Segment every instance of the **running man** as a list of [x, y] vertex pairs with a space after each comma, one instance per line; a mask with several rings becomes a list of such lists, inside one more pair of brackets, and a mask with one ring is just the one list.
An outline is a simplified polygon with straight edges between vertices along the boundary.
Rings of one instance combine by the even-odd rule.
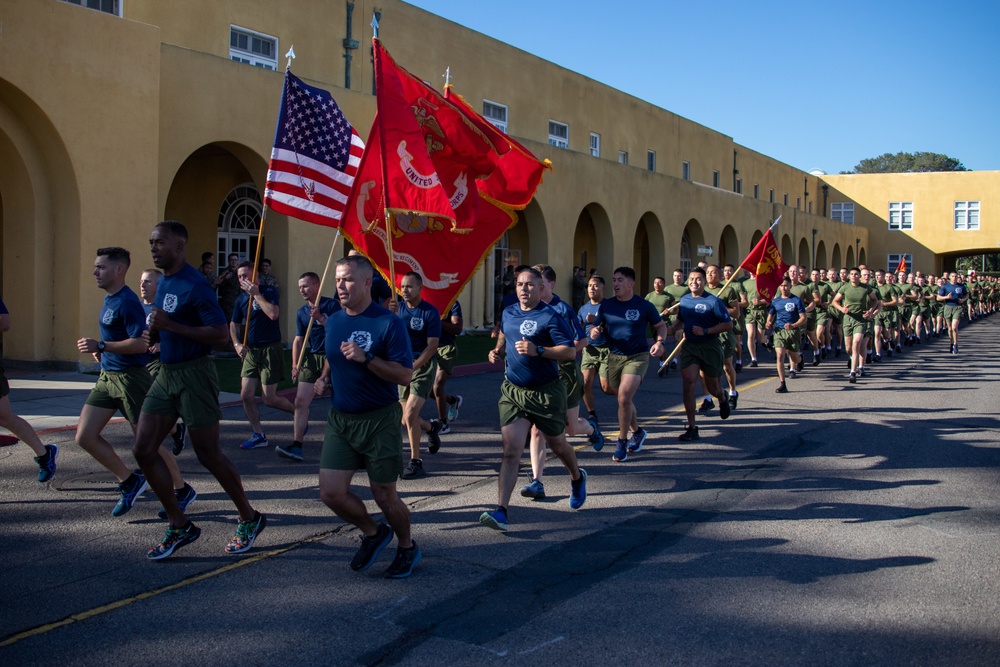
[[597, 380], [603, 391], [607, 391], [607, 366], [608, 350], [605, 337], [593, 331], [593, 325], [600, 307], [604, 300], [605, 280], [601, 276], [593, 275], [589, 278], [587, 287], [588, 301], [579, 309], [578, 316], [580, 322], [585, 328], [585, 333], [589, 341], [582, 354], [581, 369], [584, 381], [584, 387], [582, 400], [588, 412], [588, 420], [592, 420], [595, 424], [599, 424], [595, 407], [594, 385]]
[[850, 369], [849, 382], [854, 385], [863, 366], [865, 354], [865, 341], [869, 324], [879, 308], [879, 302], [876, 291], [866, 283], [862, 283], [860, 270], [855, 267], [850, 269], [848, 275], [849, 281], [841, 285], [833, 300], [833, 306], [843, 314], [842, 326], [847, 350], [850, 355]]
[[706, 274], [704, 269], [696, 266], [689, 274], [690, 293], [681, 299], [677, 321], [672, 328], [673, 333], [683, 327], [685, 334], [685, 343], [680, 352], [680, 361], [683, 384], [683, 398], [688, 426], [677, 439], [684, 442], [700, 440], [696, 419], [696, 400], [695, 391], [700, 375], [708, 392], [719, 399], [720, 415], [721, 419], [728, 419], [730, 412], [729, 402], [725, 398], [718, 379], [724, 374], [723, 346], [720, 335], [732, 330], [732, 320], [726, 305], [721, 299], [705, 292]]
[[497, 347], [489, 352], [489, 361], [494, 364], [506, 357], [506, 369], [499, 406], [503, 452], [498, 480], [498, 505], [495, 510], [483, 512], [479, 519], [482, 525], [501, 531], [508, 530], [508, 505], [517, 480], [519, 463], [532, 426], [536, 426], [544, 435], [548, 447], [561, 459], [571, 476], [570, 508], [581, 509], [586, 499], [586, 472], [578, 466], [575, 450], [566, 441], [566, 400], [565, 387], [559, 376], [558, 362], [575, 360], [576, 350], [573, 334], [564, 321], [551, 306], [542, 303], [542, 274], [534, 268], [526, 268], [515, 276], [515, 291], [520, 302], [504, 309], [501, 319], [502, 336]]
[[968, 299], [968, 290], [962, 283], [958, 274], [953, 271], [948, 274], [948, 282], [941, 284], [935, 300], [943, 304], [942, 317], [947, 326], [950, 340], [950, 352], [958, 355], [958, 332], [960, 319], [963, 313], [963, 307]]
[[438, 366], [432, 390], [442, 427], [438, 435], [443, 435], [451, 433], [450, 423], [458, 419], [464, 398], [460, 395], [448, 396], [446, 389], [446, 384], [448, 379], [453, 373], [458, 352], [457, 345], [457, 336], [463, 332], [463, 316], [460, 302], [456, 299], [448, 314], [442, 316], [441, 325], [441, 334], [436, 356]]
[[[396, 536], [398, 540], [396, 556], [384, 575], [390, 578], [407, 578], [422, 557], [422, 552], [411, 536], [410, 512], [397, 493], [397, 482], [403, 469], [401, 440], [402, 407], [398, 399], [398, 387], [409, 385], [412, 374], [412, 347], [403, 320], [386, 308], [374, 302], [371, 293], [374, 268], [362, 255], [352, 255], [338, 261], [335, 272], [337, 292], [342, 309], [326, 319], [326, 361], [323, 371], [324, 384], [331, 377], [337, 387], [350, 387], [349, 391], [333, 391], [320, 462], [319, 484], [321, 501], [342, 519], [363, 532], [360, 546], [349, 565], [353, 571], [364, 571], [371, 567], [381, 552]], [[366, 470], [373, 499], [383, 513], [386, 522], [376, 522], [367, 510], [364, 501], [350, 489], [352, 480], [357, 469]]]
[[[253, 263], [246, 261], [238, 264], [237, 273], [241, 290], [233, 309], [229, 329], [231, 341], [237, 354], [243, 361], [241, 373], [241, 400], [252, 431], [251, 437], [239, 444], [242, 449], [268, 447], [268, 441], [260, 419], [260, 411], [256, 402], [256, 390], [260, 384], [264, 405], [294, 414], [294, 405], [277, 391], [278, 383], [284, 380], [284, 353], [281, 343], [279, 292], [275, 286], [260, 285], [259, 277], [253, 277]], [[242, 327], [247, 320], [248, 306], [252, 298], [246, 339], [247, 345], [243, 344]]]
[[766, 325], [767, 330], [774, 330], [773, 344], [776, 352], [776, 367], [780, 383], [775, 393], [787, 393], [784, 366], [786, 351], [790, 358], [790, 377], [795, 379], [799, 357], [799, 350], [801, 339], [801, 330], [807, 323], [806, 308], [799, 297], [792, 294], [790, 277], [786, 275], [780, 286], [780, 295], [772, 300]]
[[[303, 442], [309, 426], [309, 413], [311, 404], [317, 393], [322, 395], [326, 388], [325, 384], [318, 388], [314, 385], [320, 381], [325, 360], [325, 319], [341, 308], [338, 301], [328, 297], [319, 297], [320, 278], [315, 272], [304, 272], [298, 280], [298, 289], [305, 302], [296, 313], [296, 333], [292, 345], [292, 379], [297, 382], [296, 394], [294, 402], [293, 439], [291, 445], [277, 445], [275, 449], [276, 455], [289, 460], [299, 462], [303, 460]], [[302, 368], [298, 366], [303, 349], [308, 344], [308, 349], [303, 357]], [[307, 327], [309, 331], [308, 343], [305, 338]], [[308, 328], [311, 317], [313, 321], [312, 327]]]
[[166, 464], [157, 450], [179, 416], [184, 419], [197, 459], [215, 478], [237, 508], [239, 517], [236, 533], [224, 549], [228, 553], [241, 553], [249, 550], [266, 525], [266, 517], [254, 509], [246, 495], [239, 472], [222, 451], [219, 442], [219, 422], [222, 416], [218, 401], [218, 376], [210, 353], [213, 346], [223, 345], [228, 339], [225, 317], [212, 290], [197, 269], [186, 263], [185, 253], [188, 234], [185, 225], [175, 221], [164, 221], [155, 226], [150, 235], [150, 249], [154, 265], [163, 272], [144, 338], [151, 345], [156, 337], [160, 343], [161, 369], [142, 405], [133, 452], [149, 484], [165, 509], [169, 524], [162, 542], [147, 553], [147, 559], [158, 560], [170, 556], [179, 548], [198, 539], [202, 531], [190, 521], [179, 505]]

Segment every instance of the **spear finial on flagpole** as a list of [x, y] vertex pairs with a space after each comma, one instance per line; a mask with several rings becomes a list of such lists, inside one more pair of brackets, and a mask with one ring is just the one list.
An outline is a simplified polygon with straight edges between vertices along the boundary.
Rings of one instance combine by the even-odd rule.
[[448, 67], [447, 67], [445, 72], [443, 76], [444, 79], [445, 77], [445, 86], [446, 88], [450, 86], [451, 84], [450, 66]]
[[294, 50], [294, 44], [289, 49], [285, 56], [287, 59], [286, 65], [286, 69], [290, 69], [291, 64], [292, 60], [296, 57]]
[[777, 219], [774, 220], [774, 221], [769, 228], [768, 231], [771, 231], [778, 224], [781, 219], [782, 215], [779, 215]]
[[379, 34], [379, 19], [381, 12], [377, 10], [372, 14], [374, 15], [370, 24], [373, 30], [373, 37], [378, 38]]

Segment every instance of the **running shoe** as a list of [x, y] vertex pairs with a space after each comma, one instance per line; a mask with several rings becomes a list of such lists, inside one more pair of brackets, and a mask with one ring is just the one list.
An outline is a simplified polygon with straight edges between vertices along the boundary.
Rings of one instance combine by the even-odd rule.
[[895, 351], [898, 353], [902, 353], [903, 351], [902, 347], [901, 345], [897, 343], [895, 347]]
[[440, 434], [444, 424], [438, 419], [432, 419], [430, 422], [430, 430], [428, 433], [428, 452], [431, 454], [435, 454], [440, 450], [441, 444]]
[[710, 398], [705, 398], [702, 403], [699, 409], [699, 414], [708, 414], [715, 407], [713, 402]]
[[795, 379], [797, 375], [797, 371], [796, 368], [793, 368], [788, 371], [789, 377], [791, 379]]
[[669, 368], [669, 364], [664, 361], [660, 361], [659, 366], [657, 372], [658, 377], [662, 378], [666, 376], [668, 372]]
[[275, 452], [279, 457], [290, 460], [299, 462], [303, 461], [303, 446], [293, 443], [289, 445], [279, 445], [275, 447]]
[[188, 429], [183, 421], [178, 421], [175, 430], [171, 435], [173, 440], [172, 453], [176, 456], [180, 454], [184, 448], [185, 444], [185, 436]]
[[631, 436], [630, 436], [626, 444], [627, 453], [636, 453], [640, 452], [647, 437], [647, 432], [641, 427]]
[[444, 422], [443, 423], [441, 430], [439, 431], [439, 435], [446, 435], [451, 433], [452, 431], [451, 430], [450, 423]]
[[576, 510], [581, 508], [585, 503], [587, 495], [587, 475], [586, 470], [579, 468], [580, 478], [576, 480], [571, 480], [571, 493], [569, 502], [570, 508]]
[[796, 370], [799, 371], [803, 370], [804, 366], [804, 359], [800, 357], [799, 361], [796, 365]]
[[500, 531], [507, 531], [508, 527], [508, 520], [506, 511], [499, 508], [497, 510], [484, 512], [480, 517], [480, 523], [489, 528]]
[[355, 571], [363, 571], [368, 569], [375, 561], [380, 553], [392, 540], [394, 536], [394, 531], [390, 526], [384, 523], [379, 523], [377, 531], [375, 535], [371, 536], [362, 535], [361, 543], [350, 564], [351, 569]]
[[159, 560], [170, 556], [179, 548], [195, 541], [200, 537], [201, 530], [190, 521], [185, 527], [179, 528], [168, 527], [165, 535], [161, 543], [148, 551], [146, 557], [151, 560]]
[[[187, 508], [197, 497], [196, 491], [186, 482], [183, 488], [178, 490], [175, 489], [175, 496], [179, 505], [181, 512], [185, 512]], [[166, 520], [168, 517], [165, 509], [160, 509], [158, 512], [158, 517], [162, 520]]]
[[520, 490], [521, 496], [534, 499], [541, 499], [545, 498], [544, 484], [540, 480], [534, 479], [530, 484], [523, 486]]
[[595, 431], [587, 438], [595, 451], [601, 451], [604, 446], [604, 437], [599, 428], [596, 418], [592, 418], [587, 420], [594, 430]]
[[455, 402], [449, 402], [447, 410], [447, 421], [450, 422], [457, 420], [459, 416], [459, 412], [463, 403], [463, 398], [461, 395], [457, 395], [453, 397]]
[[958, 346], [957, 344], [956, 344], [952, 346], [952, 354], [958, 355], [957, 354], [959, 353]]
[[731, 413], [729, 401], [723, 399], [720, 403], [720, 418], [724, 420], [728, 419]]
[[266, 527], [266, 516], [257, 511], [255, 516], [252, 520], [245, 521], [239, 520], [235, 535], [229, 542], [225, 548], [226, 552], [231, 554], [242, 553], [247, 551], [252, 548], [255, 540]]
[[267, 447], [268, 443], [265, 433], [258, 433], [254, 432], [251, 437], [240, 444], [240, 448], [246, 450], [258, 448]]
[[384, 576], [388, 578], [399, 579], [408, 577], [412, 572], [413, 568], [419, 563], [422, 557], [422, 551], [414, 540], [410, 548], [397, 547], [396, 555], [392, 562], [385, 572]]
[[401, 479], [413, 479], [424, 476], [425, 472], [423, 467], [422, 460], [418, 459], [411, 459], [408, 465], [404, 469], [401, 475]]
[[34, 460], [39, 467], [39, 471], [37, 477], [38, 482], [45, 482], [49, 480], [54, 476], [56, 469], [56, 459], [58, 455], [59, 448], [55, 445], [45, 445], [46, 452], [43, 456], [34, 457]]
[[688, 426], [684, 432], [678, 437], [678, 440], [684, 442], [696, 441], [700, 439], [697, 426]]
[[775, 391], [775, 393], [784, 394], [784, 393], [788, 393], [788, 390], [785, 383], [783, 381]]
[[865, 375], [865, 370], [864, 366], [860, 366], [858, 369], [857, 374], [858, 377], [864, 377]]
[[815, 367], [820, 365], [821, 361], [820, 357], [818, 354], [814, 354], [812, 364]]
[[872, 359], [873, 364], [874, 363], [878, 363], [882, 362], [881, 355], [877, 354], [875, 354]]
[[742, 361], [738, 361], [734, 363], [734, 369], [736, 373], [740, 373], [742, 371], [742, 367], [743, 367]]
[[118, 502], [112, 512], [112, 516], [119, 517], [127, 513], [132, 507], [137, 499], [148, 487], [148, 483], [141, 471], [135, 470], [129, 478], [118, 484], [120, 497]]
[[679, 368], [679, 364], [678, 360], [675, 358], [670, 361], [669, 366], [670, 370], [678, 370]]
[[851, 372], [849, 378], [849, 383], [854, 384], [856, 384], [857, 380], [857, 376], [855, 372]]
[[739, 395], [738, 392], [732, 392], [729, 397], [729, 404], [731, 412], [737, 408]]
[[755, 368], [758, 367], [758, 360], [756, 359], [751, 359], [750, 366]]
[[623, 462], [627, 461], [628, 457], [627, 448], [627, 442], [618, 438], [615, 452], [613, 455], [613, 460], [617, 462]]

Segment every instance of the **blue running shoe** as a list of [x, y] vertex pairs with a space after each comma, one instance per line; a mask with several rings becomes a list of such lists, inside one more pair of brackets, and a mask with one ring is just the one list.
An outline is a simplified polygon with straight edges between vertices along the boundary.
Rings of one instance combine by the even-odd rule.
[[112, 512], [112, 516], [119, 517], [127, 513], [132, 507], [138, 498], [148, 487], [147, 481], [141, 471], [137, 470], [126, 480], [118, 484], [120, 497], [118, 502]]
[[411, 574], [413, 569], [420, 561], [422, 557], [422, 552], [414, 540], [410, 548], [398, 547], [395, 558], [385, 572], [385, 577], [396, 579], [406, 578]]
[[56, 469], [56, 460], [59, 449], [57, 445], [45, 445], [46, 453], [45, 455], [34, 457], [34, 459], [39, 468], [37, 481], [43, 483], [49, 480], [54, 476]]
[[601, 451], [604, 446], [604, 437], [601, 432], [595, 419], [588, 419], [588, 422], [594, 430], [593, 434], [588, 437], [590, 443], [595, 451]]
[[541, 499], [545, 498], [544, 484], [540, 480], [534, 479], [530, 484], [523, 486], [520, 490], [521, 496], [534, 499]]
[[[187, 508], [197, 497], [197, 493], [186, 481], [183, 488], [179, 490], [175, 490], [175, 494], [181, 511], [185, 512]], [[164, 520], [168, 518], [165, 509], [160, 509], [158, 513], [158, 517]]]
[[641, 451], [647, 436], [647, 432], [641, 426], [629, 439], [627, 443], [627, 449], [628, 453], [636, 453]]
[[268, 443], [265, 433], [258, 433], [254, 432], [250, 438], [240, 444], [241, 449], [247, 450], [256, 448], [267, 447]]
[[361, 544], [350, 564], [351, 569], [355, 571], [363, 571], [368, 569], [375, 561], [382, 550], [392, 541], [394, 534], [393, 529], [388, 525], [384, 523], [380, 523], [376, 534], [372, 536], [362, 536]]
[[581, 508], [586, 501], [587, 493], [587, 474], [585, 470], [580, 467], [580, 478], [577, 480], [571, 480], [571, 492], [569, 504], [571, 509], [577, 510]]
[[508, 527], [508, 521], [506, 512], [498, 508], [497, 510], [484, 512], [480, 517], [480, 523], [485, 526], [500, 531], [507, 531]]
[[628, 457], [626, 441], [619, 439], [618, 438], [615, 452], [613, 456], [613, 460], [617, 462], [622, 462], [627, 461]]

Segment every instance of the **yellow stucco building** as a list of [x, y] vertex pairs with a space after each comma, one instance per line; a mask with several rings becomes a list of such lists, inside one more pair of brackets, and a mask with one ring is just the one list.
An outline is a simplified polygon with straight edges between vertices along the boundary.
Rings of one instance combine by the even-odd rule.
[[[94, 334], [102, 295], [90, 274], [96, 247], [122, 244], [134, 253], [129, 283], [136, 288], [141, 270], [149, 266], [148, 234], [159, 219], [180, 219], [191, 232], [187, 259], [197, 265], [202, 251], [252, 257], [259, 235], [260, 203], [277, 114], [286, 50], [295, 45], [295, 74], [328, 90], [364, 137], [375, 112], [371, 55], [372, 19], [378, 11], [380, 37], [397, 62], [440, 89], [444, 70], [450, 66], [458, 93], [531, 150], [554, 164], [535, 198], [461, 296], [468, 327], [486, 327], [494, 314], [494, 277], [505, 262], [549, 262], [560, 275], [560, 291], [569, 295], [571, 267], [580, 263], [606, 274], [619, 264], [635, 266], [643, 290], [654, 276], [700, 260], [738, 263], [774, 217], [783, 216], [776, 233], [785, 261], [822, 265], [879, 264], [888, 253], [911, 252], [914, 264], [932, 272], [963, 248], [996, 248], [997, 233], [979, 213], [991, 211], [1000, 186], [998, 172], [835, 177], [803, 172], [734, 142], [732, 138], [397, 0], [299, 0], [281, 3], [268, 0], [5, 0], [0, 5], [0, 289], [15, 324], [4, 338], [4, 356], [9, 361], [73, 367], [82, 362], [74, 341]], [[299, 299], [293, 288], [299, 273], [322, 270], [335, 232], [269, 212], [266, 217], [264, 249], [282, 286], [282, 327], [290, 340]], [[958, 232], [951, 227], [958, 202], [976, 202], [975, 230]], [[911, 204], [911, 227], [889, 232], [889, 202]]]

